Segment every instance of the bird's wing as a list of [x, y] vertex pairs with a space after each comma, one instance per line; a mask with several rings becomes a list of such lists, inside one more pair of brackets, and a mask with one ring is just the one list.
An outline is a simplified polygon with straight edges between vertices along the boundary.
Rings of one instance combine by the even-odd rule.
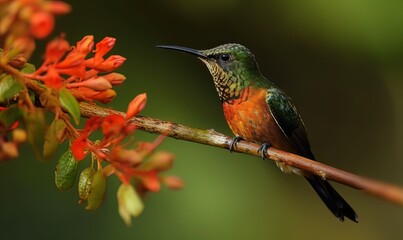
[[314, 159], [314, 156], [311, 150], [306, 130], [303, 122], [295, 107], [292, 103], [290, 98], [283, 93], [279, 88], [273, 87], [268, 89], [268, 93], [267, 102], [270, 108], [270, 111], [278, 126], [287, 138], [296, 148], [299, 152], [299, 154], [311, 159]]

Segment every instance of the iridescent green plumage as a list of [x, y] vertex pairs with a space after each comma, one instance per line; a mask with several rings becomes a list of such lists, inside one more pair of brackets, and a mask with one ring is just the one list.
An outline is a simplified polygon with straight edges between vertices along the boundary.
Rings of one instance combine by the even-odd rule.
[[[177, 50], [195, 55], [206, 64], [213, 78], [215, 86], [223, 106], [224, 115], [231, 129], [235, 135], [243, 139], [261, 144], [263, 148], [269, 145], [282, 150], [292, 152], [311, 159], [315, 159], [311, 149], [305, 127], [302, 120], [290, 98], [274, 84], [261, 75], [253, 54], [245, 47], [239, 44], [225, 44], [208, 50], [198, 50], [174, 46], [159, 46], [159, 47]], [[294, 172], [305, 177], [326, 205], [339, 220], [343, 221], [345, 217], [357, 222], [358, 218], [355, 212], [327, 181], [310, 173], [284, 165], [278, 164], [281, 169], [286, 172]]]

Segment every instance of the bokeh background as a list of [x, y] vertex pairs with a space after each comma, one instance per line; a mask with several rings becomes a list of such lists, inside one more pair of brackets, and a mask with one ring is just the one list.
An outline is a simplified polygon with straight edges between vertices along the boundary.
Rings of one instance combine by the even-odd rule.
[[[251, 49], [258, 61], [262, 72], [292, 97], [305, 121], [317, 159], [327, 164], [359, 174], [403, 185], [402, 169], [403, 165], [403, 26], [402, 1], [347, 0], [333, 1], [312, 0], [278, 1], [205, 0], [137, 1], [122, 0], [106, 1], [70, 1], [74, 12], [57, 19], [57, 27], [53, 37], [64, 31], [72, 43], [91, 33], [99, 40], [106, 36], [116, 37], [118, 41], [112, 53], [124, 55], [128, 60], [118, 71], [128, 76], [125, 85], [117, 88], [118, 96], [110, 106], [124, 111], [128, 102], [138, 93], [148, 92], [148, 105], [142, 114], [204, 129], [211, 128], [232, 136], [227, 126], [210, 76], [204, 65], [192, 56], [155, 48], [156, 44], [172, 44], [204, 49], [230, 42], [240, 43]], [[182, 191], [164, 191], [147, 196], [145, 212], [134, 221], [132, 227], [126, 227], [118, 215], [116, 193], [118, 182], [115, 178], [108, 181], [108, 194], [104, 206], [95, 212], [86, 212], [77, 202], [76, 188], [64, 193], [55, 190], [53, 172], [56, 161], [41, 163], [34, 160], [30, 148], [25, 148], [21, 159], [0, 163], [0, 239], [264, 239], [397, 239], [402, 236], [403, 208], [372, 197], [363, 192], [337, 184], [333, 184], [358, 212], [360, 220], [359, 225], [348, 221], [340, 224], [328, 211], [307, 183], [298, 176], [282, 174], [272, 162], [211, 147], [167, 138], [160, 149], [175, 152], [176, 160], [172, 173], [181, 176], [187, 184]], [[155, 135], [137, 132], [136, 137], [141, 140], [153, 140]], [[40, 42], [34, 62], [39, 65], [44, 44]]]

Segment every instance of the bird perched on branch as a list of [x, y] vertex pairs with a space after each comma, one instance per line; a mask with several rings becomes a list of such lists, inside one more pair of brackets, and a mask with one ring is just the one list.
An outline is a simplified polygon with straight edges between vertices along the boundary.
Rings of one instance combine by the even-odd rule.
[[[263, 158], [268, 148], [272, 147], [300, 155], [313, 160], [315, 159], [310, 146], [306, 130], [302, 120], [291, 100], [283, 91], [261, 74], [254, 56], [247, 48], [239, 44], [225, 44], [208, 50], [198, 50], [184, 47], [163, 45], [156, 47], [175, 50], [195, 55], [207, 66], [213, 78], [215, 86], [222, 104], [225, 117], [230, 128], [236, 136], [230, 146], [230, 151], [242, 139], [260, 144]], [[346, 217], [353, 221], [358, 222], [357, 215], [350, 205], [345, 201], [327, 181], [316, 175], [276, 162], [283, 172], [293, 172], [306, 178], [319, 196], [333, 214], [341, 221]]]

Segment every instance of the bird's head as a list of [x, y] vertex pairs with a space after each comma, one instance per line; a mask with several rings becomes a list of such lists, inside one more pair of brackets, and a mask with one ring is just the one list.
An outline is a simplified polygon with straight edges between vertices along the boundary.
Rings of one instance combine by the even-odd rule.
[[205, 63], [213, 77], [216, 88], [220, 96], [221, 100], [232, 99], [238, 98], [241, 94], [240, 91], [245, 87], [249, 86], [251, 83], [252, 76], [256, 74], [260, 74], [254, 55], [245, 47], [239, 44], [230, 43], [232, 44], [224, 44], [211, 49], [203, 50], [198, 50], [190, 48], [178, 46], [164, 45], [156, 46], [162, 48], [175, 50], [191, 54], [197, 56], [201, 61]]
[[205, 63], [208, 68], [213, 76], [213, 77], [221, 72], [232, 75], [233, 74], [241, 74], [245, 71], [258, 71], [258, 67], [254, 55], [247, 48], [239, 44], [232, 43], [228, 44], [224, 44], [211, 49], [203, 50], [198, 50], [190, 48], [178, 46], [164, 45], [156, 46], [162, 48], [175, 50], [191, 54], [196, 56]]

